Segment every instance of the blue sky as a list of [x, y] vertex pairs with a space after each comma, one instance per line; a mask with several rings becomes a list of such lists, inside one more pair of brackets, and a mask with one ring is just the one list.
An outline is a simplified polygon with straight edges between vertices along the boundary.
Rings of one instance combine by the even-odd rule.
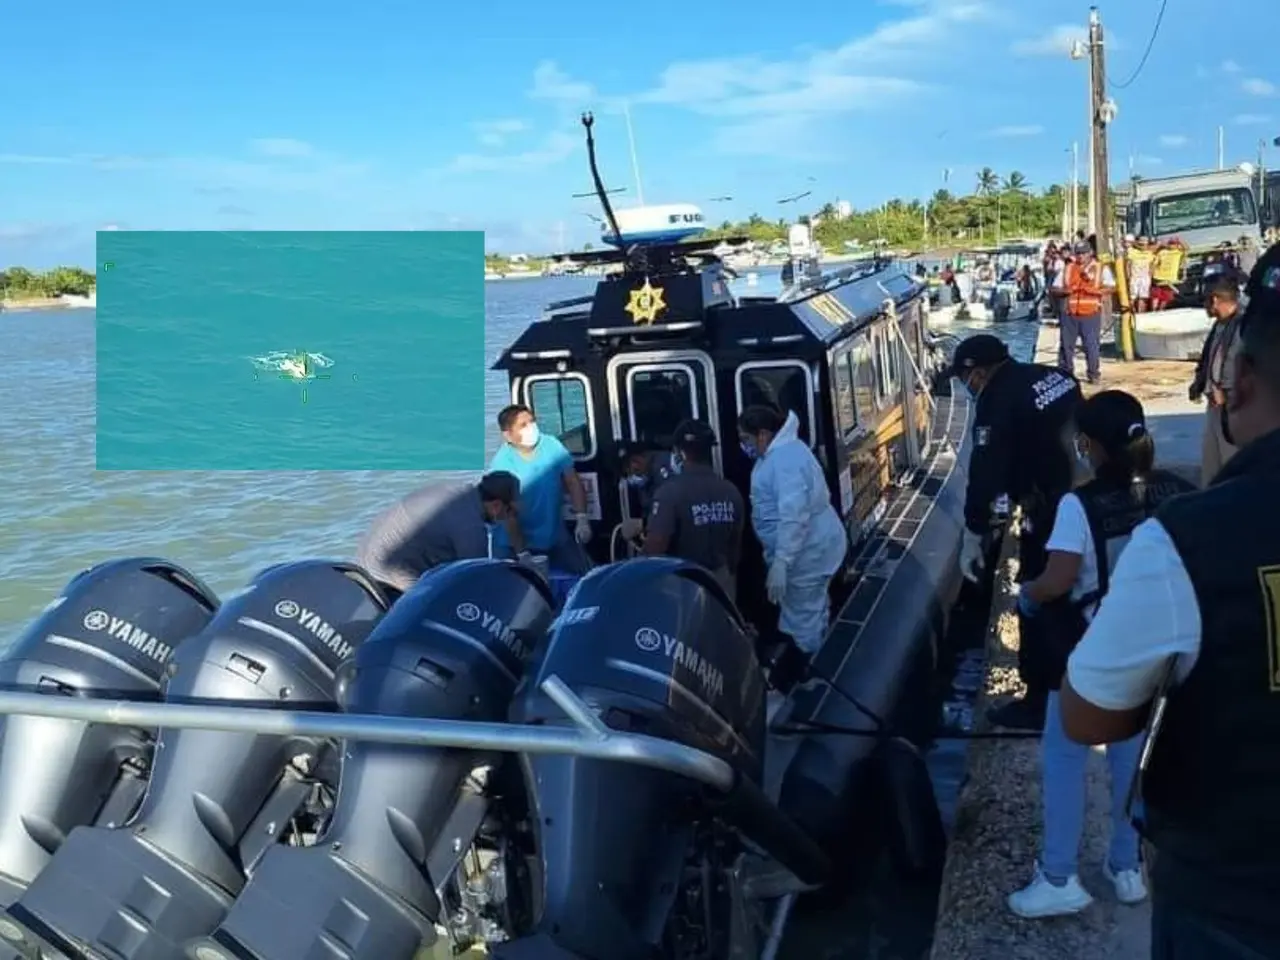
[[[592, 203], [570, 197], [590, 187], [577, 114], [594, 108], [605, 178], [635, 194], [620, 103], [631, 103], [646, 202], [698, 202], [713, 220], [784, 213], [776, 199], [809, 188], [817, 200], [846, 199], [860, 206], [933, 192], [949, 167], [951, 189], [968, 190], [979, 167], [1021, 171], [1037, 186], [1066, 179], [1071, 140], [1085, 138], [1087, 71], [1066, 56], [1071, 39], [1084, 33], [1088, 4], [990, 0], [811, 0], [797, 6], [749, 0], [713, 6], [656, 0], [645, 3], [446, 3], [379, 0], [105, 4], [63, 0], [56, 4], [10, 4], [5, 16], [4, 71], [9, 91], [0, 128], [0, 264], [92, 263], [96, 229], [485, 229], [490, 249], [539, 251], [593, 240]], [[1259, 137], [1280, 135], [1280, 61], [1267, 56], [1276, 0], [1171, 1], [1152, 54], [1136, 83], [1112, 94], [1121, 107], [1112, 138], [1113, 174], [1171, 172], [1216, 162], [1216, 125], [1226, 124], [1228, 160], [1252, 159]], [[1150, 34], [1160, 0], [1114, 0], [1099, 4], [1110, 41], [1109, 75], [1120, 82], [1133, 71]]]

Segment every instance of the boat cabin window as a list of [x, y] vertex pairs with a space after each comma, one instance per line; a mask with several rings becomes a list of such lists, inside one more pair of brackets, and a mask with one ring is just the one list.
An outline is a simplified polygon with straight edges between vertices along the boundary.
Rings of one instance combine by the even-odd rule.
[[524, 401], [534, 412], [543, 429], [557, 436], [575, 459], [591, 460], [597, 452], [589, 382], [584, 375], [575, 373], [562, 375], [538, 375], [527, 377], [524, 386]]
[[832, 360], [832, 381], [834, 393], [833, 403], [838, 430], [842, 438], [846, 438], [857, 430], [858, 420], [854, 398], [852, 355], [851, 350], [844, 350], [833, 355]]
[[876, 367], [871, 345], [867, 336], [863, 334], [855, 338], [851, 346], [850, 357], [852, 372], [854, 402], [859, 423], [868, 422], [874, 418], [876, 407], [875, 400], [877, 385]]
[[899, 354], [896, 339], [887, 329], [873, 333], [873, 342], [875, 346], [877, 395], [881, 406], [890, 406], [898, 394], [899, 374]]
[[626, 376], [626, 389], [630, 418], [631, 438], [669, 448], [677, 426], [684, 420], [703, 416], [696, 399], [693, 369], [684, 364], [637, 365], [628, 370]]
[[741, 365], [736, 372], [736, 397], [738, 414], [751, 405], [765, 404], [773, 406], [784, 412], [793, 411], [799, 420], [799, 435], [809, 447], [813, 445], [813, 390], [809, 371], [804, 362], [797, 360], [747, 362]]

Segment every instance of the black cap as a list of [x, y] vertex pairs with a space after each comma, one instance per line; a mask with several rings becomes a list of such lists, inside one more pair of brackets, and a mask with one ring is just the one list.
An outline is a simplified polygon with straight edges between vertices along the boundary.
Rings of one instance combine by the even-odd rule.
[[993, 366], [1009, 359], [1010, 355], [1007, 347], [1002, 340], [992, 334], [976, 334], [962, 341], [956, 348], [951, 365], [947, 373], [947, 377], [963, 377], [967, 372], [977, 368]]
[[1280, 244], [1274, 244], [1260, 257], [1250, 274], [1245, 290], [1248, 301], [1241, 323], [1241, 328], [1254, 321], [1268, 320], [1273, 323], [1280, 322]]
[[1124, 391], [1111, 389], [1102, 391], [1085, 400], [1077, 409], [1075, 415], [1076, 425], [1082, 434], [1098, 442], [1108, 454], [1113, 454], [1147, 433], [1144, 409], [1140, 401], [1132, 395]]
[[705, 422], [695, 419], [687, 419], [679, 424], [673, 433], [672, 446], [681, 449], [708, 452], [714, 447], [717, 439], [714, 430]]
[[518, 501], [520, 490], [520, 481], [514, 474], [504, 471], [493, 471], [482, 476], [478, 486], [482, 502], [498, 501], [508, 506]]

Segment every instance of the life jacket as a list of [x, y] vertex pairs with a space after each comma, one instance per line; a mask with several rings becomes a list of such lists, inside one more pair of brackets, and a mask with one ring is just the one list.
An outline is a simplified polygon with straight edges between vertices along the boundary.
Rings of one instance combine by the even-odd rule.
[[1079, 263], [1073, 262], [1067, 266], [1066, 288], [1068, 292], [1067, 305], [1067, 314], [1074, 317], [1089, 317], [1098, 315], [1102, 308], [1104, 293], [1101, 284], [1102, 265], [1096, 260], [1086, 267], [1082, 267]]

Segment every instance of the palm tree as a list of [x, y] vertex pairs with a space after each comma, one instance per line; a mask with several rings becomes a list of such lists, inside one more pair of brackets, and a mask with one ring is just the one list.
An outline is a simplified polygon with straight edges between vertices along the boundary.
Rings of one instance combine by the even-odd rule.
[[999, 185], [999, 178], [992, 168], [988, 167], [984, 167], [977, 175], [977, 182], [976, 193], [982, 197], [986, 197], [992, 194], [996, 190]]
[[1030, 185], [1028, 180], [1021, 172], [1014, 170], [1005, 179], [1003, 188], [1005, 192], [1021, 194], [1025, 192]]

